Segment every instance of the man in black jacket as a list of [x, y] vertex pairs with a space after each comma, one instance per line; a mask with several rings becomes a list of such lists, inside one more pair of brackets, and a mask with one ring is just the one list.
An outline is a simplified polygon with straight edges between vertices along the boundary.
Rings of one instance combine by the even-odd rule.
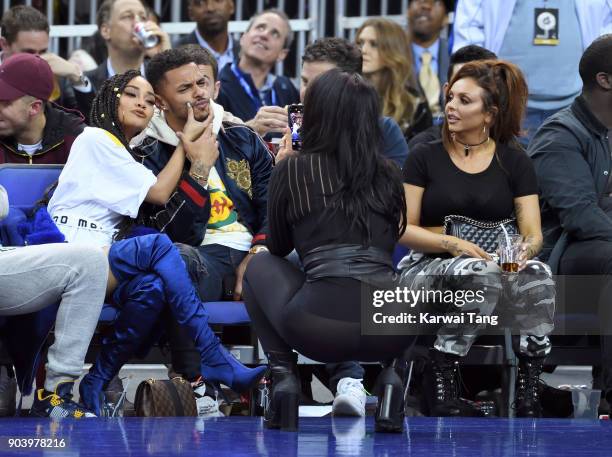
[[415, 72], [417, 73], [419, 84], [429, 103], [430, 110], [435, 119], [444, 112], [444, 96], [441, 88], [447, 81], [447, 76], [450, 52], [448, 40], [441, 36], [444, 29], [448, 24], [448, 14], [454, 10], [454, 1], [448, 0], [443, 1], [437, 0], [410, 0], [407, 11], [408, 29], [412, 45], [413, 60]]
[[146, 50], [148, 55], [170, 48], [170, 41], [168, 35], [154, 22], [148, 19], [147, 11], [142, 0], [104, 0], [97, 11], [96, 21], [100, 34], [104, 40], [108, 53], [108, 58], [95, 69], [85, 73], [83, 80], [80, 84], [74, 86], [74, 94], [80, 111], [88, 118], [91, 106], [97, 90], [106, 80], [116, 74], [121, 74], [128, 70], [139, 70], [145, 77], [145, 49], [142, 44], [134, 34], [134, 28], [137, 23], [143, 23], [146, 30], [159, 37], [159, 44], [154, 48]]
[[537, 132], [529, 146], [528, 152], [534, 161], [541, 191], [544, 244], [542, 258], [548, 261], [554, 272], [563, 275], [588, 275], [599, 280], [600, 287], [595, 298], [599, 306], [599, 319], [601, 323], [604, 376], [604, 387], [608, 403], [612, 400], [612, 305], [612, 228], [612, 135], [612, 58], [612, 33], [597, 39], [587, 48], [581, 59], [579, 69], [583, 84], [583, 92], [570, 106], [547, 119]]
[[[242, 287], [242, 277], [249, 261], [259, 251], [266, 248], [267, 189], [272, 167], [272, 158], [263, 141], [246, 126], [224, 121], [223, 109], [213, 102], [218, 90], [216, 59], [204, 48], [187, 47], [169, 50], [159, 54], [150, 61], [147, 76], [157, 94], [160, 113], [155, 115], [135, 153], [142, 157], [143, 163], [155, 173], [160, 172], [168, 161], [177, 144], [188, 115], [187, 103], [191, 104], [195, 121], [201, 121], [214, 114], [213, 129], [217, 138], [219, 155], [216, 159], [203, 152], [197, 156], [188, 156], [184, 173], [175, 193], [164, 207], [142, 207], [147, 223], [168, 234], [178, 246], [202, 301], [219, 301], [224, 295], [224, 284], [233, 290], [234, 299], [240, 299]], [[173, 369], [191, 381], [196, 381], [200, 374], [200, 359], [192, 341], [177, 323], [172, 323], [168, 330], [172, 354]], [[204, 398], [198, 402], [199, 415], [208, 415], [215, 408]]]
[[283, 133], [287, 125], [287, 105], [299, 102], [299, 93], [289, 78], [271, 73], [275, 64], [284, 60], [288, 54], [293, 35], [288, 18], [285, 13], [279, 10], [266, 10], [252, 17], [247, 30], [240, 39], [241, 51], [239, 60], [230, 65], [227, 65], [219, 71], [220, 91], [217, 101], [226, 110], [244, 121], [259, 134], [263, 136], [269, 133]]
[[240, 44], [228, 33], [228, 23], [235, 11], [234, 0], [188, 0], [188, 12], [190, 20], [196, 22], [196, 27], [193, 32], [186, 36], [180, 38], [176, 43], [176, 47], [191, 44], [196, 44], [210, 51], [216, 59], [218, 69], [222, 69], [226, 65], [238, 60], [240, 53]]

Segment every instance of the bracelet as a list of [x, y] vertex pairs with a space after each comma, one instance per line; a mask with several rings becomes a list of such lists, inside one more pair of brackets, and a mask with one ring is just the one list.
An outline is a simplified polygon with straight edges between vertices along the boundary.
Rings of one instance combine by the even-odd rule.
[[206, 188], [206, 187], [208, 184], [208, 177], [192, 172], [189, 172], [189, 175], [201, 185], [201, 186]]
[[198, 174], [194, 172], [189, 172], [189, 175], [194, 179], [198, 181], [207, 181], [207, 177], [206, 179], [203, 175]]

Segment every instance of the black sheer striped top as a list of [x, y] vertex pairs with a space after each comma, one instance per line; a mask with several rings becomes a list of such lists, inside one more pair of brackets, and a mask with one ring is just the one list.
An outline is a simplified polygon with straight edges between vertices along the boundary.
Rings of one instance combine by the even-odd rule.
[[[334, 203], [333, 195], [341, 186], [335, 161], [331, 158], [317, 154], [302, 154], [302, 155], [285, 159], [276, 165], [270, 180], [268, 196], [268, 212], [269, 234], [267, 238], [267, 245], [271, 253], [280, 256], [285, 256], [295, 248], [300, 256], [319, 246], [334, 244], [363, 244], [363, 232], [355, 226], [351, 230], [351, 222], [342, 210], [342, 202]], [[372, 211], [370, 215], [371, 246], [392, 252], [397, 239], [397, 228], [392, 227], [389, 216], [384, 215], [385, 208], [381, 208], [380, 212]]]

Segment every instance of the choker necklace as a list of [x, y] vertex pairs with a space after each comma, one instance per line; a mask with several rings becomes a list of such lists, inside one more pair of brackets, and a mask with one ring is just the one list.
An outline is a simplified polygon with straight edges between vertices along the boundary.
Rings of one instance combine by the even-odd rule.
[[453, 136], [453, 140], [463, 146], [465, 156], [467, 157], [469, 153], [471, 148], [479, 146], [489, 142], [490, 137], [489, 136], [484, 140], [479, 143], [475, 144], [470, 144], [464, 143], [458, 140], [454, 134]]

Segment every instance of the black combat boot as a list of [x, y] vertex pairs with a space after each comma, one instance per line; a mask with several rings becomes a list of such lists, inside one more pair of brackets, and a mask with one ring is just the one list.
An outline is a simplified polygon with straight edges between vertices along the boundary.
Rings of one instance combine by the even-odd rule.
[[527, 417], [538, 418], [542, 416], [542, 411], [539, 393], [539, 377], [543, 368], [545, 357], [529, 357], [521, 356], [519, 359], [519, 367], [516, 385], [515, 400], [514, 405], [516, 417]]
[[442, 352], [435, 349], [429, 349], [430, 360], [425, 371], [423, 381], [423, 386], [426, 400], [429, 412], [429, 416], [446, 417], [461, 416], [461, 408], [459, 400], [459, 363], [460, 357], [455, 355]]

